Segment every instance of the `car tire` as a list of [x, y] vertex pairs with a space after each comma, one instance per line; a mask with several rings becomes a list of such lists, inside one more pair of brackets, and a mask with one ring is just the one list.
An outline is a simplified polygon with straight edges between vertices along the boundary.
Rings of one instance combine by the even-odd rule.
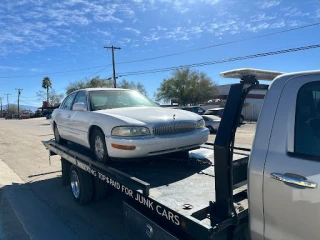
[[210, 133], [215, 133], [215, 131], [212, 126], [207, 126], [208, 129]]
[[81, 205], [89, 203], [92, 199], [93, 190], [92, 183], [92, 179], [90, 174], [79, 168], [74, 165], [73, 164], [70, 168], [70, 182], [71, 190], [74, 200]]
[[245, 116], [241, 115], [239, 121], [239, 125], [242, 125], [244, 122], [244, 117]]
[[93, 150], [96, 160], [102, 163], [106, 164], [109, 162], [110, 158], [108, 154], [107, 147], [106, 148], [105, 136], [101, 129], [95, 128], [91, 136], [91, 149]]
[[61, 137], [58, 130], [56, 123], [54, 123], [54, 133], [55, 141], [59, 144], [66, 144], [67, 142], [65, 139], [61, 138]]

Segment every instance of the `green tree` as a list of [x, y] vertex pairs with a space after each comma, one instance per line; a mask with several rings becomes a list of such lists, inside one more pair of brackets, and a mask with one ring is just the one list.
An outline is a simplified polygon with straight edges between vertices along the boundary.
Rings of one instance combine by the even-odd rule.
[[[81, 89], [88, 88], [100, 88], [104, 87], [109, 88], [113, 88], [114, 86], [113, 81], [114, 80], [101, 78], [98, 76], [89, 80], [85, 80], [77, 81], [70, 83], [67, 87], [67, 94], [69, 94], [74, 91]], [[144, 86], [140, 82], [136, 83], [132, 81], [130, 82], [124, 79], [117, 84], [117, 87], [121, 88], [130, 89], [136, 90], [145, 95], [147, 95], [147, 92]]]
[[146, 96], [147, 96], [147, 92], [143, 84], [139, 82], [135, 83], [136, 82], [130, 81], [130, 82], [124, 79], [122, 80], [117, 84], [119, 88], [130, 89], [135, 90]]
[[113, 81], [109, 79], [103, 79], [98, 76], [88, 80], [86, 80], [76, 81], [69, 84], [66, 89], [67, 90], [66, 93], [69, 94], [74, 91], [81, 89], [88, 88], [98, 88], [105, 87], [112, 88], [113, 86]]
[[205, 73], [191, 70], [188, 68], [180, 69], [173, 71], [172, 75], [169, 79], [164, 79], [160, 86], [157, 90], [155, 97], [156, 101], [162, 101], [169, 102], [173, 99], [177, 100], [180, 105], [192, 104], [193, 105], [205, 102], [213, 98], [218, 94], [218, 90], [216, 84]]
[[49, 104], [49, 88], [52, 88], [52, 83], [49, 77], [45, 77], [42, 81], [42, 88], [46, 89], [47, 95], [47, 101]]
[[37, 93], [38, 100], [41, 101], [45, 100], [47, 96], [47, 101], [49, 105], [50, 106], [54, 106], [56, 104], [61, 103], [62, 99], [64, 98], [64, 94], [60, 94], [56, 93], [55, 89], [52, 88], [49, 92], [39, 91]]

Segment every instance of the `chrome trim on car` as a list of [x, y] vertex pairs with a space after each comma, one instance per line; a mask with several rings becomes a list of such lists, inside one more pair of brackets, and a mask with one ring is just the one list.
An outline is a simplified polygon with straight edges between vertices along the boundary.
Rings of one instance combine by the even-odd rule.
[[176, 134], [189, 132], [195, 130], [196, 128], [197, 123], [195, 122], [184, 121], [182, 122], [176, 122], [161, 124], [155, 125], [152, 130], [154, 135], [171, 135]]

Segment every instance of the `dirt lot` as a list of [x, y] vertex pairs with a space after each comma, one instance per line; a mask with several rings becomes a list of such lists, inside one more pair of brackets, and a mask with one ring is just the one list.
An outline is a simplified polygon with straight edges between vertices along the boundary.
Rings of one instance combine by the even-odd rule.
[[[0, 175], [0, 239], [10, 239], [14, 237], [18, 239], [32, 238], [42, 233], [48, 240], [50, 235], [53, 240], [61, 237], [71, 239], [127, 239], [123, 230], [122, 204], [120, 195], [97, 202], [84, 206], [75, 205], [68, 187], [61, 187], [61, 172], [59, 157], [52, 157], [51, 166], [48, 160], [48, 152], [40, 141], [54, 138], [47, 119], [13, 120], [8, 120], [0, 119], [0, 162], [5, 163], [2, 169], [5, 173], [0, 172], [4, 176], [15, 176], [11, 184], [5, 184]], [[236, 146], [251, 147], [255, 128], [255, 124], [246, 124], [239, 128], [236, 138]], [[209, 136], [209, 141], [214, 142], [215, 134]]]

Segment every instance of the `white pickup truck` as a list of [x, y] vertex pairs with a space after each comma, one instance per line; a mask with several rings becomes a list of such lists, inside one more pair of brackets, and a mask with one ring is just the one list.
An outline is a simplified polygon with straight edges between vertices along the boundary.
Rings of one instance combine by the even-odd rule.
[[251, 235], [252, 239], [288, 239], [292, 240], [299, 239], [320, 239], [320, 190], [319, 186], [320, 180], [320, 71], [307, 71], [280, 75], [271, 83], [262, 108], [257, 125], [256, 133], [248, 165], [248, 180], [249, 214]]
[[[97, 162], [88, 154], [71, 145], [62, 146], [52, 141], [43, 142], [52, 155], [61, 155], [63, 183], [71, 186], [73, 196], [78, 203], [88, 203], [94, 198], [103, 196], [110, 188], [120, 191], [125, 196], [124, 205], [124, 225], [130, 239], [229, 239], [306, 240], [320, 239], [320, 197], [320, 71], [313, 71], [284, 74], [284, 73], [252, 69], [239, 69], [220, 73], [223, 78], [241, 78], [240, 83], [231, 86], [219, 129], [214, 144], [208, 142], [196, 153], [204, 153], [201, 159], [191, 152], [188, 159], [179, 159], [175, 162], [164, 158], [151, 164], [107, 166]], [[234, 139], [245, 98], [251, 89], [259, 84], [258, 80], [267, 80], [271, 81], [258, 121], [253, 145], [250, 155], [247, 149], [234, 147]]]

